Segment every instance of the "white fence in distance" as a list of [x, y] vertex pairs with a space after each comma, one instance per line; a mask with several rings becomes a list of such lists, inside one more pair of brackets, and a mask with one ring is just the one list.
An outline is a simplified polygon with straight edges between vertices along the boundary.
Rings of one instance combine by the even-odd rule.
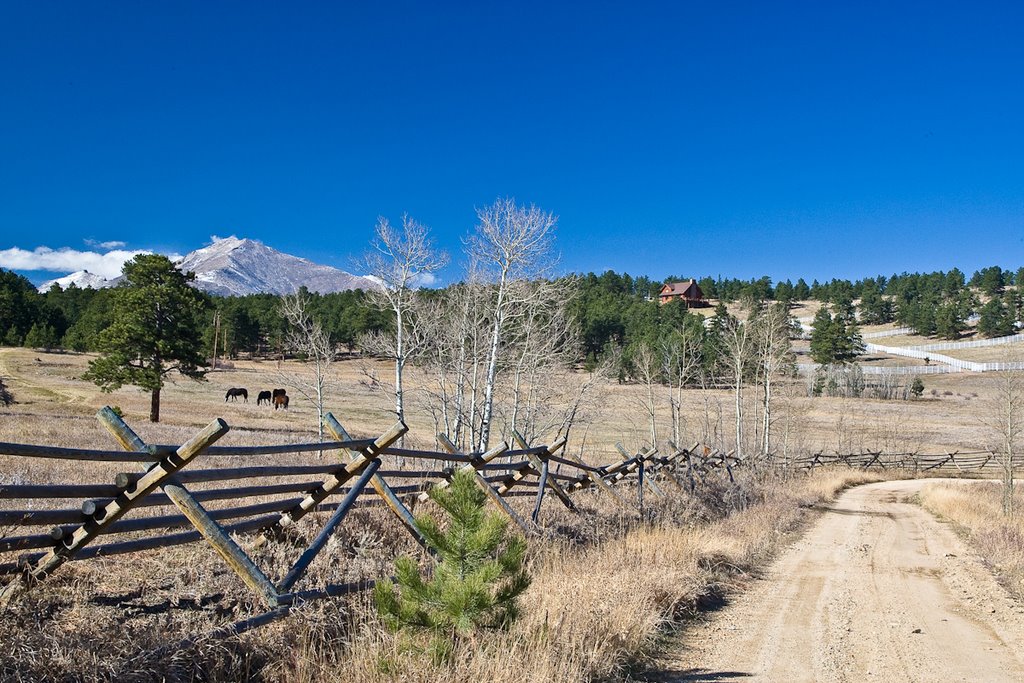
[[892, 347], [868, 343], [865, 346], [866, 351], [919, 359], [926, 359], [944, 364], [960, 371], [981, 372], [1017, 370], [1024, 370], [1024, 362], [974, 362], [958, 359], [928, 351], [923, 351], [915, 348], [897, 347]]
[[905, 335], [911, 334], [913, 330], [908, 327], [902, 327], [893, 329], [862, 334], [862, 339], [884, 338], [885, 337]]
[[980, 348], [996, 346], [1020, 342], [1024, 342], [1024, 333], [1007, 336], [970, 341], [958, 342], [953, 341], [907, 347], [912, 349], [924, 351], [935, 351], [950, 350], [972, 348]]
[[[946, 374], [958, 372], [958, 370], [946, 365], [914, 366], [869, 366], [859, 365], [860, 371], [866, 376], [908, 376], [923, 375]], [[800, 374], [807, 375], [814, 374], [820, 366], [819, 364], [799, 364], [796, 369]]]

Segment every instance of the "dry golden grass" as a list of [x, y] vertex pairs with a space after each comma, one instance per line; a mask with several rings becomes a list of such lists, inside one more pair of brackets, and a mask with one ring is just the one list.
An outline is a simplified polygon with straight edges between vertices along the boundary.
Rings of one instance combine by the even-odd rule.
[[[263, 609], [204, 543], [68, 564], [1, 619], [0, 680], [228, 680], [313, 681], [345, 675], [353, 680], [587, 680], [614, 676], [655, 647], [664, 627], [705, 599], [744, 581], [776, 551], [804, 516], [803, 508], [829, 498], [837, 488], [869, 476], [843, 471], [792, 478], [742, 476], [738, 488], [714, 479], [694, 497], [676, 494], [661, 503], [648, 499], [652, 516], [643, 524], [588, 492], [577, 499], [588, 514], [569, 515], [548, 499], [543, 521], [554, 537], [532, 542], [529, 555], [535, 583], [523, 600], [524, 616], [509, 634], [483, 636], [459, 649], [452, 666], [434, 667], [408, 641], [382, 631], [362, 595], [307, 605], [285, 620], [233, 639], [209, 639], [202, 635]], [[149, 443], [179, 444], [218, 415], [233, 427], [221, 444], [253, 445], [313, 440], [316, 422], [312, 407], [296, 399], [287, 413], [254, 405], [256, 390], [279, 386], [276, 363], [236, 362], [233, 369], [211, 373], [207, 382], [175, 381], [165, 390], [161, 424], [148, 423], [148, 395], [128, 387], [107, 396], [79, 378], [90, 356], [1, 349], [0, 372], [20, 403], [0, 411], [0, 441], [109, 449], [115, 444], [94, 419], [95, 410], [106, 404], [120, 405], [130, 425]], [[916, 403], [787, 397], [779, 410], [779, 430], [787, 419], [795, 429], [792, 449], [961, 449], [979, 438], [980, 403], [969, 396], [974, 376], [935, 379], [950, 387], [950, 396]], [[360, 511], [347, 521], [314, 566], [306, 587], [388, 575], [395, 554], [419, 552], [400, 526], [378, 511]], [[648, 431], [636, 403], [639, 387], [609, 383], [591, 397], [571, 449], [593, 462], [617, 461], [616, 440], [638, 448]], [[378, 434], [393, 422], [386, 396], [368, 386], [357, 362], [339, 362], [329, 406], [356, 437]], [[125, 465], [83, 464], [0, 457], [0, 484], [108, 482]], [[718, 404], [717, 432], [728, 446], [733, 398], [728, 391], [687, 392], [684, 430], [691, 444], [699, 432], [705, 397]], [[301, 549], [269, 543], [254, 558], [271, 577], [282, 576]], [[411, 444], [433, 446], [433, 425], [420, 404], [410, 411]], [[224, 392], [235, 385], [249, 388], [251, 403], [224, 403]], [[305, 519], [298, 530], [308, 538], [328, 516], [321, 512]], [[38, 501], [40, 508], [71, 506], [77, 501]], [[413, 371], [409, 381], [412, 389], [426, 380]], [[524, 513], [530, 501], [517, 498], [516, 504]], [[299, 370], [297, 364], [284, 364], [284, 372]], [[321, 462], [310, 456], [288, 462]], [[18, 501], [1, 501], [9, 510]]]
[[963, 360], [977, 362], [1018, 362], [1024, 360], [1024, 343], [1016, 343], [1014, 344], [1005, 344], [987, 347], [946, 350], [939, 353]]
[[1002, 483], [986, 481], [982, 482], [959, 481], [929, 484], [922, 490], [921, 501], [926, 509], [952, 522], [964, 535], [1009, 591], [1019, 599], [1024, 598], [1024, 515], [1020, 511], [1024, 510], [1024, 493], [1018, 486], [1015, 497], [1016, 516], [1006, 517], [1002, 512]]
[[709, 492], [717, 505], [731, 497], [736, 508], [717, 521], [704, 521], [691, 502], [677, 499], [663, 507], [658, 519], [582, 547], [558, 541], [532, 546], [532, 584], [522, 601], [523, 615], [508, 634], [488, 634], [460, 645], [452, 662], [442, 665], [432, 663], [408, 637], [388, 634], [369, 616], [351, 640], [335, 640], [319, 632], [299, 638], [306, 651], [280, 679], [292, 682], [323, 680], [342, 665], [354, 680], [376, 681], [584, 681], [616, 678], [654, 653], [667, 628], [708, 600], [739, 587], [765, 564], [804, 519], [803, 509], [831, 499], [842, 487], [879, 479], [873, 475], [849, 470], [819, 471], [810, 476], [750, 478], [733, 491], [726, 487]]

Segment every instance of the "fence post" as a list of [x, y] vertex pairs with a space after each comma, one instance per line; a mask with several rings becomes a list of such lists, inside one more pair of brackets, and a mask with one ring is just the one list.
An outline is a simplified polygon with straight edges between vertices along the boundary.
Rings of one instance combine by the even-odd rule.
[[[277, 606], [277, 592], [270, 580], [228, 534], [211, 518], [206, 510], [177, 479], [171, 476], [161, 488], [167, 496], [189, 520], [239, 577], [271, 607]], [[132, 429], [110, 407], [105, 407], [97, 413], [97, 419], [127, 451], [153, 452]]]
[[[426, 542], [416, 527], [415, 520], [411, 512], [402, 502], [383, 478], [379, 475], [373, 473], [370, 483], [376, 492], [383, 500], [392, 513], [396, 515], [406, 529], [420, 545], [426, 548]], [[339, 441], [348, 441], [352, 438], [345, 429], [330, 411], [324, 417], [324, 425], [333, 438]], [[354, 460], [360, 456], [359, 451], [349, 450], [350, 461]]]
[[[477, 468], [508, 450], [507, 444], [501, 444], [461, 468], [462, 471], [471, 471], [476, 482], [490, 499], [514, 522], [520, 527], [525, 534], [533, 534], [534, 532], [509, 505], [501, 495], [501, 491], [497, 490], [482, 476]], [[451, 454], [459, 454], [458, 449], [444, 434], [438, 434], [438, 440]]]
[[[531, 464], [543, 477], [543, 485], [550, 488], [554, 494], [569, 510], [576, 512], [577, 508], [565, 490], [556, 481], [543, 475], [543, 471], [548, 465], [549, 457], [563, 449], [567, 442], [566, 437], [560, 437], [552, 445], [544, 447], [544, 452], [538, 456], [527, 452], [526, 456]], [[518, 431], [512, 430], [513, 437], [522, 450], [529, 450], [530, 445]], [[543, 494], [539, 493], [539, 498], [543, 498]]]
[[643, 493], [644, 475], [645, 469], [644, 460], [639, 460], [638, 475], [638, 507], [641, 518], [643, 515]]
[[28, 568], [27, 576], [14, 578], [0, 593], [0, 606], [5, 606], [20, 589], [24, 579], [40, 580], [44, 579], [131, 509], [146, 496], [227, 432], [229, 427], [219, 417], [173, 453], [168, 454], [157, 462], [137, 481], [129, 483], [118, 496], [110, 500], [79, 526], [64, 537], [56, 546], [36, 560], [34, 566]]

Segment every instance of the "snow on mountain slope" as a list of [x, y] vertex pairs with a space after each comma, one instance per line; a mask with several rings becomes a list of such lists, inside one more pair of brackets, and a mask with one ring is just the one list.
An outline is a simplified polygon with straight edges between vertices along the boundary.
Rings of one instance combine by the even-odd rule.
[[380, 286], [371, 279], [350, 274], [341, 270], [277, 251], [258, 241], [233, 237], [214, 240], [211, 245], [188, 254], [179, 264], [180, 269], [196, 273], [196, 287], [213, 294], [239, 296], [258, 293], [287, 294], [295, 292], [303, 285], [312, 292], [327, 293], [356, 289], [370, 289]]
[[73, 284], [79, 288], [85, 288], [100, 289], [114, 286], [117, 283], [113, 280], [109, 280], [99, 275], [84, 270], [72, 273], [63, 277], [47, 281], [40, 285], [37, 290], [41, 293], [45, 293], [51, 288], [53, 284], [58, 284], [62, 289], [66, 289]]

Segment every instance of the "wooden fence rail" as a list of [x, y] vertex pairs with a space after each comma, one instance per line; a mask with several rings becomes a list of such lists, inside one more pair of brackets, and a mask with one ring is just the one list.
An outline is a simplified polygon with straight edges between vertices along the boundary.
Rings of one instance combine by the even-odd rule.
[[[19, 592], [46, 579], [64, 563], [206, 541], [249, 589], [272, 611], [283, 613], [295, 601], [349, 592], [348, 586], [328, 586], [296, 591], [308, 568], [352, 510], [374, 506], [395, 516], [415, 540], [423, 544], [410, 509], [433, 486], [448, 484], [457, 468], [471, 472], [494, 506], [527, 534], [543, 533], [542, 508], [548, 493], [572, 513], [580, 512], [572, 494], [589, 488], [635, 513], [642, 510], [643, 489], [663, 496], [658, 482], [667, 481], [690, 452], [682, 449], [663, 456], [652, 448], [605, 466], [590, 465], [564, 451], [566, 439], [539, 446], [514, 433], [514, 444], [502, 444], [485, 453], [462, 453], [443, 435], [437, 435], [443, 451], [395, 447], [408, 428], [400, 422], [375, 438], [353, 439], [332, 414], [324, 420], [331, 442], [239, 447], [214, 445], [230, 428], [219, 418], [182, 446], [146, 444], [108, 407], [96, 416], [123, 450], [83, 449], [0, 443], [0, 456], [137, 464], [143, 471], [111, 474], [112, 482], [0, 484], [0, 500], [11, 506], [0, 510], [0, 573], [10, 577], [0, 591], [0, 605], [6, 606]], [[288, 534], [296, 522], [314, 511], [332, 514], [287, 573], [276, 582], [252, 560], [251, 550]], [[312, 453], [328, 453], [321, 464], [289, 463], [281, 458]], [[522, 496], [534, 499], [530, 515], [522, 516], [508, 501]], [[635, 485], [638, 499], [635, 507], [617, 490]], [[238, 534], [251, 534], [247, 550], [235, 539]], [[253, 458], [273, 457], [271, 464], [253, 464]], [[137, 510], [154, 509], [154, 513], [124, 517]], [[384, 466], [383, 457], [403, 466]], [[207, 509], [204, 505], [220, 501], [220, 507]]]
[[[733, 480], [733, 469], [746, 460], [699, 444], [662, 453], [653, 447], [633, 453], [619, 444], [620, 462], [594, 465], [567, 451], [564, 437], [549, 444], [530, 443], [521, 435], [484, 453], [462, 453], [444, 434], [436, 437], [444, 450], [434, 451], [394, 446], [408, 429], [400, 422], [373, 438], [353, 438], [331, 413], [324, 419], [331, 441], [273, 446], [237, 447], [213, 445], [230, 430], [222, 420], [215, 420], [182, 446], [147, 445], [109, 408], [98, 412], [100, 422], [125, 451], [62, 448], [0, 443], [0, 456], [137, 464], [143, 471], [115, 473], [107, 482], [55, 483], [43, 482], [0, 485], [0, 500], [11, 506], [0, 510], [0, 573], [9, 577], [0, 590], [0, 606], [6, 606], [14, 596], [58, 571], [63, 563], [206, 541], [272, 614], [284, 615], [296, 602], [351, 592], [351, 584], [301, 588], [309, 568], [353, 509], [377, 508], [394, 517], [418, 543], [423, 544], [411, 511], [432, 486], [445, 486], [459, 469], [470, 473], [498, 511], [529, 535], [544, 533], [543, 504], [550, 497], [573, 514], [580, 514], [579, 493], [586, 490], [605, 497], [630, 514], [643, 514], [645, 495], [664, 499], [670, 490], [693, 492], [700, 482], [717, 475]], [[820, 453], [801, 458], [768, 457], [758, 462], [803, 470], [827, 464], [942, 473], [988, 472], [997, 460], [989, 452], [976, 452], [932, 455], [865, 453], [839, 455]], [[251, 552], [260, 546], [291, 536], [296, 523], [314, 511], [330, 515], [287, 572], [276, 581], [257, 565]], [[326, 452], [319, 464], [288, 463], [283, 457]], [[511, 500], [531, 497], [529, 515]], [[275, 458], [265, 465], [252, 464], [252, 458]], [[221, 507], [207, 509], [204, 505], [220, 501]], [[225, 457], [245, 458], [244, 466]], [[153, 512], [131, 516], [133, 512], [148, 508]], [[268, 615], [246, 621], [265, 623]]]

